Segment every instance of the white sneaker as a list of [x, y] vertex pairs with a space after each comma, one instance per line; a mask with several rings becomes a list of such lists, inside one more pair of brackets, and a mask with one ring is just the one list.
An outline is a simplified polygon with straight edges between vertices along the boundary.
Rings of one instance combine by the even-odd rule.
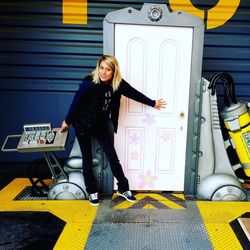
[[90, 204], [94, 206], [98, 206], [100, 204], [99, 201], [99, 196], [97, 192], [95, 193], [89, 194], [89, 198]]
[[135, 202], [136, 200], [136, 199], [130, 190], [126, 191], [122, 193], [118, 190], [117, 193], [118, 195], [123, 197], [124, 198], [128, 201], [131, 202]]

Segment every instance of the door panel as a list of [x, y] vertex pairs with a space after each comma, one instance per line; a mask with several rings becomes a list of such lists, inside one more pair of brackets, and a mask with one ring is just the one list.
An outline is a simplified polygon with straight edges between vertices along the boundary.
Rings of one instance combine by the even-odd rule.
[[115, 55], [119, 62], [123, 78], [129, 82], [135, 88], [153, 99], [164, 98], [167, 102], [167, 108], [159, 111], [150, 107], [141, 104], [123, 97], [121, 103], [118, 132], [115, 138], [115, 146], [125, 173], [129, 181], [131, 190], [176, 190], [183, 191], [184, 187], [185, 160], [187, 131], [188, 111], [190, 80], [191, 59], [193, 32], [192, 28], [158, 26], [142, 25], [133, 25], [115, 24]]

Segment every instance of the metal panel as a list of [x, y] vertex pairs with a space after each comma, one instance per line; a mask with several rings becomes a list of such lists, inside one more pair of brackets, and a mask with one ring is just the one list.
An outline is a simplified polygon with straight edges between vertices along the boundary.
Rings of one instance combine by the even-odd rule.
[[[150, 198], [144, 201], [146, 206], [141, 209], [136, 208], [126, 209], [111, 209], [113, 203], [105, 199], [99, 209], [88, 238], [85, 249], [136, 249], [160, 250], [167, 249], [174, 249], [178, 250], [191, 249], [198, 249], [207, 250], [212, 249], [212, 245], [205, 227], [196, 205], [194, 206], [189, 202], [187, 202], [187, 209], [145, 209], [147, 204], [150, 202]], [[163, 201], [160, 197], [158, 201]], [[116, 242], [119, 238], [119, 243]], [[102, 242], [101, 247], [99, 242]]]

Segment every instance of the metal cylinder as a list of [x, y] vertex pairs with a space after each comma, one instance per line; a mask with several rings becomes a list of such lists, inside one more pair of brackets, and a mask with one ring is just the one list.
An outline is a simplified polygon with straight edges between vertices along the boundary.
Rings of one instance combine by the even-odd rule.
[[233, 143], [241, 164], [247, 176], [250, 176], [250, 116], [248, 108], [246, 103], [239, 102], [231, 105], [229, 107], [225, 107], [220, 114], [224, 121], [225, 126], [228, 131], [230, 137], [233, 141]]

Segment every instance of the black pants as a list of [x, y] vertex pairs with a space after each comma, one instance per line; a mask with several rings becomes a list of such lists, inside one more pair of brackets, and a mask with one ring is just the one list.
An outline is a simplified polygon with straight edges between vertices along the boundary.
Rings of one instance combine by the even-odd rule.
[[86, 190], [89, 194], [97, 192], [97, 187], [95, 177], [93, 173], [92, 160], [93, 162], [92, 147], [92, 137], [95, 137], [98, 142], [102, 148], [110, 164], [111, 170], [114, 176], [117, 180], [118, 190], [122, 192], [129, 190], [129, 186], [128, 181], [124, 174], [123, 170], [114, 147], [113, 140], [113, 132], [112, 125], [110, 120], [106, 120], [104, 121], [99, 121], [92, 130], [88, 133], [79, 133], [75, 130], [81, 151], [83, 160], [83, 174], [86, 187]]

